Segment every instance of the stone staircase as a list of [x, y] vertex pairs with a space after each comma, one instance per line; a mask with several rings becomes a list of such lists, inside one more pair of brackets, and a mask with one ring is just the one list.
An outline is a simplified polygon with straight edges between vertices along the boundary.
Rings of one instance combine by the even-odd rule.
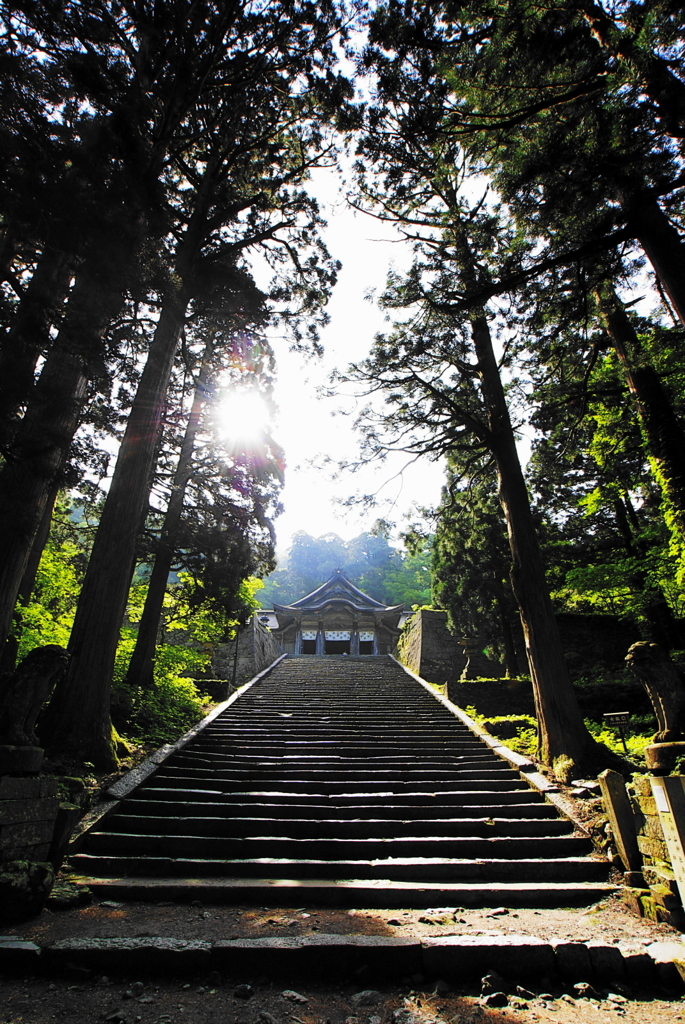
[[391, 658], [287, 657], [251, 686], [184, 746], [174, 752], [90, 831], [71, 863], [91, 887], [116, 898], [198, 899], [289, 905], [304, 903], [397, 907], [449, 905], [569, 906], [593, 902], [614, 889], [606, 883], [608, 863], [591, 855], [591, 842], [474, 734], [449, 709]]

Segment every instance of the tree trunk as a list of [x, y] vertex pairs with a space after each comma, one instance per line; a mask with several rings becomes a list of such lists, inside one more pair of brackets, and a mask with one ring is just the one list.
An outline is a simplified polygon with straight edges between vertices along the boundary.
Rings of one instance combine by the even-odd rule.
[[654, 368], [644, 359], [639, 339], [623, 306], [612, 288], [596, 295], [601, 316], [620, 362], [629, 388], [634, 398], [639, 421], [655, 477], [666, 503], [665, 519], [672, 533], [676, 534], [680, 545], [685, 544], [685, 431], [673, 408], [670, 398]]
[[68, 292], [70, 271], [61, 253], [48, 249], [40, 259], [12, 320], [11, 327], [3, 341], [0, 357], [0, 450], [8, 453], [11, 449], [11, 440], [19, 425], [19, 413], [22, 405], [29, 400], [38, 358], [50, 345], [50, 329], [55, 323]]
[[58, 482], [53, 488], [46, 504], [42, 519], [34, 540], [26, 568], [20, 586], [11, 629], [2, 648], [0, 655], [0, 676], [8, 672], [14, 672], [16, 665], [16, 658], [19, 647], [23, 616], [22, 609], [30, 601], [43, 552], [49, 536], [53, 513], [55, 504], [60, 487]]
[[67, 750], [107, 770], [117, 766], [116, 735], [110, 719], [110, 694], [117, 647], [135, 564], [136, 541], [146, 513], [162, 423], [165, 397], [192, 293], [196, 262], [207, 228], [206, 216], [216, 169], [212, 163], [206, 169], [192, 217], [177, 249], [174, 269], [125, 430], [83, 582], [69, 644], [71, 658], [66, 676], [56, 689], [47, 714], [46, 746]]
[[4, 465], [0, 474], [0, 646], [4, 643], [11, 625], [13, 611], [38, 529], [54, 488], [60, 480], [87, 395], [89, 361], [100, 347], [102, 335], [122, 301], [122, 295], [112, 290], [108, 275], [90, 272], [84, 267], [71, 293], [64, 323], [49, 353], [13, 442], [13, 458]]
[[187, 486], [191, 474], [193, 453], [200, 420], [201, 411], [205, 400], [205, 390], [214, 343], [213, 334], [207, 342], [203, 355], [191, 410], [172, 486], [171, 494], [149, 583], [134, 650], [128, 667], [127, 682], [135, 687], [152, 688], [154, 684], [154, 666], [155, 650], [166, 587], [176, 548], [176, 538], [182, 514]]
[[633, 195], [622, 191], [618, 196], [622, 208], [627, 217], [628, 226], [633, 232], [652, 265], [657, 278], [671, 301], [674, 311], [685, 326], [685, 246], [679, 234], [666, 217], [655, 198], [650, 195], [642, 194]]
[[[569, 771], [582, 770], [590, 765], [596, 745], [585, 725], [567, 669], [555, 615], [548, 589], [542, 556], [498, 366], [493, 347], [487, 315], [481, 308], [471, 311], [471, 330], [478, 366], [478, 374], [488, 427], [488, 437], [484, 439], [495, 460], [498, 477], [498, 495], [505, 517], [512, 560], [511, 579], [513, 592], [519, 607], [527, 657], [532, 680], [538, 725], [538, 749], [541, 760], [550, 765], [558, 758], [570, 760]], [[455, 224], [455, 255], [466, 289], [477, 293], [482, 285], [483, 271], [477, 267], [465, 226], [459, 220]]]
[[135, 563], [136, 540], [146, 513], [151, 479], [162, 423], [164, 401], [190, 295], [188, 288], [172, 288], [165, 301], [133, 404], [89, 560], [69, 643], [71, 658], [67, 674], [55, 693], [48, 712], [47, 746], [69, 751], [90, 760], [98, 767], [110, 769], [117, 765], [116, 739], [110, 720], [110, 690], [117, 646]]
[[534, 692], [538, 723], [539, 755], [545, 763], [551, 764], [558, 758], [569, 758], [579, 768], [591, 758], [594, 742], [585, 726], [567, 670], [556, 620], [545, 577], [543, 562], [499, 371], [495, 357], [488, 323], [485, 315], [475, 315], [472, 320], [472, 333], [478, 361], [480, 381], [491, 434], [490, 444], [497, 466], [500, 500], [506, 519], [512, 560], [511, 583], [519, 608]]

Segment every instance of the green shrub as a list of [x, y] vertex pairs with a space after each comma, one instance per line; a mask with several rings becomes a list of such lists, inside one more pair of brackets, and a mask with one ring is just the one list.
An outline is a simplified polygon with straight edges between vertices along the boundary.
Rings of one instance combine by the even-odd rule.
[[[636, 728], [636, 723], [631, 721], [630, 730], [626, 737], [627, 755], [632, 761], [644, 762], [644, 750], [646, 746], [653, 742], [654, 723], [647, 733]], [[586, 725], [593, 738], [603, 744], [616, 753], [626, 756], [620, 737], [615, 731], [605, 725], [590, 721], [586, 721]]]
[[482, 726], [486, 722], [514, 722], [516, 727], [516, 736], [500, 741], [507, 747], [527, 757], [535, 757], [537, 752], [537, 724], [535, 719], [531, 716], [521, 714], [497, 716], [479, 714], [474, 707], [470, 706], [465, 709], [467, 714]]
[[117, 731], [136, 742], [158, 746], [176, 740], [206, 714], [212, 699], [201, 693], [191, 679], [170, 675], [158, 681], [153, 689], [147, 690], [129, 686], [125, 683], [118, 683], [112, 691], [112, 719]]
[[150, 690], [129, 685], [125, 679], [126, 669], [135, 644], [135, 632], [127, 628], [123, 633], [118, 649], [112, 689], [111, 716], [117, 732], [137, 743], [159, 746], [176, 740], [203, 717], [211, 704], [211, 698], [200, 692], [188, 673], [201, 671], [207, 663], [208, 655], [188, 647], [162, 644], [156, 648], [155, 687]]

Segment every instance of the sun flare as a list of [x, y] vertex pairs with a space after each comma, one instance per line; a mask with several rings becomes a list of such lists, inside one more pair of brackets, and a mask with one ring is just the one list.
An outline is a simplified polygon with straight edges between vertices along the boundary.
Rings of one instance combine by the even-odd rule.
[[232, 447], [237, 446], [252, 446], [260, 442], [270, 426], [271, 412], [267, 404], [261, 395], [250, 391], [233, 391], [225, 394], [217, 404], [215, 415], [218, 431], [223, 441]]

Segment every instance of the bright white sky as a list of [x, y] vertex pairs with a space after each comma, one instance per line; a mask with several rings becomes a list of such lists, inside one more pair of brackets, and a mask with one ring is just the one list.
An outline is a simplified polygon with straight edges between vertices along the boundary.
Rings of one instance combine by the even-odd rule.
[[[353, 426], [356, 401], [352, 396], [329, 399], [317, 397], [318, 387], [328, 385], [332, 369], [345, 369], [350, 362], [363, 358], [368, 352], [376, 332], [384, 328], [384, 313], [364, 298], [369, 289], [383, 290], [389, 265], [406, 266], [409, 256], [404, 244], [396, 239], [391, 227], [349, 209], [341, 195], [339, 180], [334, 172], [319, 171], [313, 183], [329, 226], [324, 235], [331, 254], [344, 264], [328, 310], [332, 320], [321, 337], [326, 352], [322, 360], [310, 359], [288, 352], [286, 343], [276, 339], [277, 373], [276, 401], [281, 409], [274, 436], [285, 449], [287, 464], [283, 501], [286, 512], [276, 520], [279, 556], [285, 554], [294, 531], [303, 530], [316, 537], [332, 531], [348, 540], [369, 528], [379, 516], [401, 525], [416, 503], [426, 507], [437, 503], [443, 481], [443, 465], [422, 460], [397, 476], [407, 460], [399, 456], [393, 461], [333, 480], [333, 467], [321, 470], [312, 465], [328, 454], [333, 460], [351, 458], [359, 445]], [[392, 503], [369, 513], [336, 507], [336, 501], [356, 492], [377, 493]], [[352, 415], [340, 415], [341, 408]]]

